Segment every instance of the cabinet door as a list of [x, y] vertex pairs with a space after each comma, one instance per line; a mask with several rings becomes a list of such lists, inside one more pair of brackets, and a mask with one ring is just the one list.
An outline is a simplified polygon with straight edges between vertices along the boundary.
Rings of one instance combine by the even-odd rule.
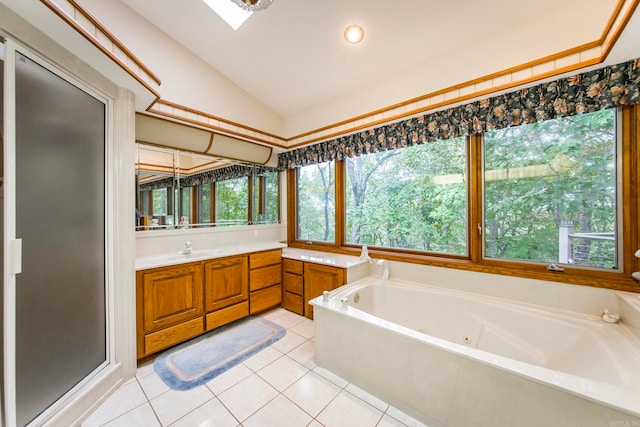
[[245, 255], [220, 259], [209, 261], [204, 263], [205, 284], [205, 308], [207, 312], [220, 309], [247, 300], [249, 291], [248, 284], [248, 257]]
[[203, 291], [202, 268], [201, 263], [186, 264], [145, 271], [141, 273], [141, 290], [143, 301], [142, 314], [145, 333], [152, 332], [203, 316]]
[[323, 291], [336, 289], [344, 284], [344, 269], [317, 264], [309, 263], [305, 263], [304, 270], [304, 312], [306, 317], [313, 318], [313, 307], [307, 303], [317, 296], [322, 295]]

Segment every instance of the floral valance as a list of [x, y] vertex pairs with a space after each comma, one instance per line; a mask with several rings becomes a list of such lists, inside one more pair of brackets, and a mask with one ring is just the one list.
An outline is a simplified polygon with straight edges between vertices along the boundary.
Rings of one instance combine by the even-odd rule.
[[623, 63], [602, 68], [546, 83], [412, 118], [282, 153], [278, 156], [278, 166], [281, 170], [369, 153], [410, 146], [439, 140], [480, 133], [493, 129], [498, 129], [621, 106], [640, 103], [640, 58]]
[[[244, 177], [255, 175], [260, 175], [271, 172], [277, 172], [277, 169], [271, 167], [258, 165], [253, 166], [236, 164], [221, 168], [215, 169], [184, 177], [179, 179], [179, 187], [191, 187], [199, 185]], [[148, 191], [163, 188], [170, 188], [174, 186], [174, 178], [166, 178], [152, 182], [143, 184], [139, 187], [141, 191]]]

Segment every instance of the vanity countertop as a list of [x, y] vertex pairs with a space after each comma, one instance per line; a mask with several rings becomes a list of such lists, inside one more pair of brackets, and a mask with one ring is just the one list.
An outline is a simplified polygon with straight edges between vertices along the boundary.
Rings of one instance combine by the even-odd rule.
[[288, 247], [284, 249], [283, 248], [282, 257], [301, 261], [310, 262], [343, 268], [349, 268], [358, 265], [367, 263], [369, 261], [363, 260], [356, 256], [340, 254], [310, 250], [293, 248]]
[[136, 270], [141, 270], [206, 260], [251, 253], [275, 249], [286, 248], [287, 245], [279, 242], [258, 242], [205, 249], [200, 249], [194, 248], [191, 254], [179, 254], [177, 251], [169, 253], [137, 257], [135, 262]]

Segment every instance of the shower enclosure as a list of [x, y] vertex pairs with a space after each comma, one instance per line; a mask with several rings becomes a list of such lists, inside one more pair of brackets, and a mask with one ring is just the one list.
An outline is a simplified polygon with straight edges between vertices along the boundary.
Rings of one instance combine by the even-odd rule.
[[2, 128], [4, 160], [2, 193], [3, 243], [3, 404], [3, 415], [6, 425], [39, 424], [46, 421], [52, 410], [108, 363], [106, 213], [106, 138], [108, 102], [34, 55], [8, 42], [2, 48]]

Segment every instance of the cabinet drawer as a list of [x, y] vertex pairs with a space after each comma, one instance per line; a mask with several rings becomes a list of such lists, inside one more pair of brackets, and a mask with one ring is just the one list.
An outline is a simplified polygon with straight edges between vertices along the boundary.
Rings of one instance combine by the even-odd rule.
[[250, 273], [249, 285], [250, 291], [253, 291], [265, 288], [274, 285], [281, 283], [281, 267], [280, 264], [262, 268], [255, 270], [251, 270]]
[[245, 317], [249, 315], [249, 302], [247, 301], [210, 313], [206, 315], [206, 330], [208, 331], [229, 323], [235, 320]]
[[283, 271], [294, 274], [301, 275], [303, 274], [303, 262], [301, 261], [293, 260], [285, 258], [282, 259]]
[[285, 271], [283, 278], [283, 290], [294, 294], [301, 295], [303, 294], [303, 277], [298, 275], [292, 274]]
[[260, 268], [261, 267], [276, 264], [280, 264], [281, 260], [281, 249], [264, 252], [250, 254], [249, 259], [249, 268], [252, 269]]
[[201, 317], [196, 319], [146, 335], [144, 339], [145, 345], [144, 344], [145, 355], [148, 355], [169, 347], [173, 345], [187, 340], [199, 335], [203, 332], [203, 321]]
[[282, 307], [298, 314], [303, 315], [304, 307], [303, 303], [303, 299], [301, 295], [296, 295], [289, 292], [285, 291], [282, 298]]
[[281, 303], [282, 297], [281, 285], [276, 285], [250, 293], [250, 314], [260, 312], [269, 308], [277, 306]]

